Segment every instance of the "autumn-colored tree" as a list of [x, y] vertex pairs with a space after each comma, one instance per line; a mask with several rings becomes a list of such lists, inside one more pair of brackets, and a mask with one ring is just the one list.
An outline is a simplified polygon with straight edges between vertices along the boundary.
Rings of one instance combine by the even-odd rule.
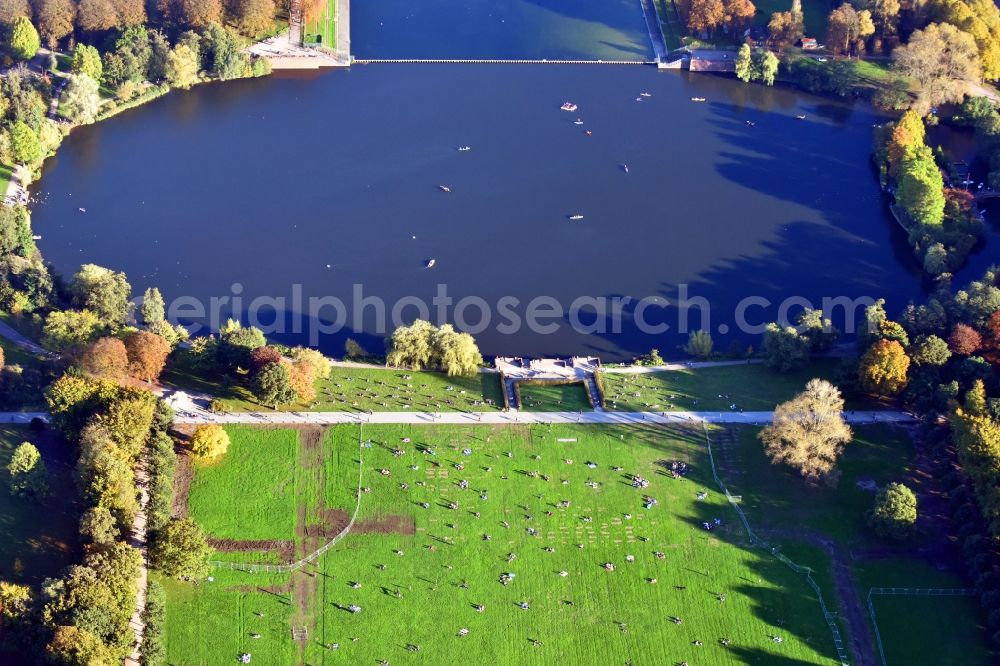
[[0, 371], [4, 370], [5, 364], [5, 354], [2, 347], [0, 347]]
[[182, 25], [192, 28], [204, 28], [213, 23], [218, 24], [222, 22], [223, 9], [222, 0], [175, 0], [173, 16]]
[[315, 384], [316, 380], [315, 367], [308, 362], [296, 361], [288, 364], [289, 376], [289, 385], [296, 395], [299, 403], [310, 403], [315, 399], [316, 395]]
[[722, 0], [691, 0], [688, 15], [687, 25], [689, 30], [696, 33], [705, 31], [710, 32], [724, 23], [726, 15], [726, 10]]
[[987, 343], [993, 350], [1000, 350], [1000, 310], [997, 310], [990, 316], [986, 323]]
[[167, 358], [170, 352], [170, 346], [165, 339], [156, 334], [141, 330], [130, 333], [125, 340], [125, 346], [128, 352], [129, 366], [129, 371], [132, 376], [148, 382], [155, 382], [159, 377], [166, 363]]
[[273, 363], [279, 363], [282, 359], [282, 355], [276, 348], [269, 346], [261, 346], [251, 351], [249, 355], [249, 372], [252, 378], [266, 366]]
[[28, 0], [3, 0], [0, 4], [0, 24], [9, 25], [13, 23], [16, 18], [21, 17], [32, 18], [32, 9]]
[[776, 12], [772, 14], [768, 24], [768, 32], [771, 43], [779, 51], [786, 49], [802, 36], [802, 26], [796, 20], [792, 13], [788, 11]]
[[204, 424], [197, 427], [190, 441], [190, 447], [193, 455], [201, 459], [215, 458], [226, 453], [230, 443], [229, 434], [218, 424]]
[[76, 16], [76, 4], [71, 0], [36, 0], [34, 4], [35, 8], [35, 23], [44, 42], [51, 48], [55, 47], [58, 41], [72, 33]]
[[120, 339], [111, 337], [102, 337], [87, 347], [82, 354], [79, 363], [80, 367], [87, 372], [97, 376], [119, 381], [126, 376], [129, 366], [129, 361], [125, 345]]
[[926, 130], [923, 121], [918, 113], [911, 109], [905, 112], [893, 126], [887, 145], [888, 172], [890, 176], [896, 177], [907, 154], [921, 146], [925, 145]]
[[79, 0], [76, 19], [78, 29], [87, 32], [100, 32], [108, 30], [117, 26], [118, 19], [116, 10], [111, 0]]
[[901, 344], [897, 340], [880, 339], [873, 343], [861, 358], [859, 365], [859, 377], [862, 387], [866, 390], [881, 396], [894, 396], [900, 393], [907, 384], [907, 375], [910, 364], [910, 360]]
[[327, 0], [303, 0], [302, 7], [303, 16], [305, 20], [310, 21], [318, 19], [326, 9], [329, 6]]
[[960, 102], [965, 95], [968, 84], [978, 82], [981, 72], [976, 43], [968, 34], [947, 23], [932, 23], [921, 30], [914, 31], [908, 42], [892, 51], [896, 67], [901, 73], [916, 80], [919, 84], [918, 97], [913, 107], [922, 114], [926, 114], [933, 107], [950, 102]]
[[851, 4], [845, 2], [830, 12], [826, 36], [826, 46], [837, 54], [846, 53], [856, 46], [860, 46], [863, 41], [874, 33], [875, 28], [868, 10], [857, 11]]
[[948, 343], [951, 350], [956, 354], [964, 356], [968, 356], [974, 353], [982, 347], [983, 343], [981, 335], [973, 328], [963, 323], [956, 324], [948, 338]]
[[146, 23], [147, 19], [145, 7], [145, 0], [112, 0], [118, 20], [118, 26], [122, 27], [142, 25]]
[[839, 390], [827, 381], [820, 379], [812, 379], [807, 384], [804, 392], [790, 400], [776, 407], [771, 425], [760, 431], [759, 438], [764, 444], [766, 453], [774, 464], [782, 463], [791, 466], [808, 479], [821, 480], [831, 485], [835, 484], [839, 475], [835, 465], [843, 449], [852, 439], [852, 431], [842, 417], [844, 402]]
[[737, 33], [742, 33], [746, 25], [750, 24], [756, 13], [756, 8], [751, 0], [725, 0], [724, 7], [724, 22]]
[[275, 0], [231, 0], [229, 4], [230, 15], [241, 33], [250, 36], [255, 36], [263, 32], [272, 26], [275, 14]]

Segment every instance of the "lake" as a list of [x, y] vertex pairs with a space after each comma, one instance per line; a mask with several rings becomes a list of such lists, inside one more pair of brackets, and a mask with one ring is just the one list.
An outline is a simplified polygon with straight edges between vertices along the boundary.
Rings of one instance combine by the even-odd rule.
[[[212, 297], [230, 297], [217, 308], [225, 315], [234, 297], [244, 305], [263, 295], [262, 322], [279, 321], [277, 339], [313, 343], [338, 356], [348, 335], [377, 350], [396, 310], [403, 320], [425, 313], [473, 329], [485, 354], [599, 354], [607, 360], [626, 358], [654, 347], [676, 358], [687, 329], [701, 328], [701, 312], [708, 312], [717, 348], [759, 343], [758, 328], [739, 326], [740, 316], [755, 326], [777, 318], [782, 301], [793, 296], [819, 306], [823, 297], [887, 297], [891, 313], [924, 294], [920, 277], [901, 231], [888, 215], [869, 161], [872, 124], [882, 121], [867, 108], [800, 93], [638, 65], [356, 65], [351, 69], [209, 85], [171, 95], [101, 124], [75, 130], [44, 170], [33, 220], [44, 256], [66, 277], [86, 261], [125, 271], [138, 292], [157, 284], [168, 299], [196, 300], [210, 310]], [[358, 55], [394, 57], [369, 20], [353, 39]], [[409, 55], [438, 58], [443, 52], [425, 50], [436, 41], [425, 36], [408, 44]], [[565, 100], [579, 105], [575, 113], [559, 110]], [[205, 321], [188, 307], [182, 319]]]

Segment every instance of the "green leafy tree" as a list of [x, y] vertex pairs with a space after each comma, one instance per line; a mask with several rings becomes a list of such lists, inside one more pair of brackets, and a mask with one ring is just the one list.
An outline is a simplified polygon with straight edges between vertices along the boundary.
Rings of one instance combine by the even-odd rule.
[[120, 539], [121, 535], [114, 517], [106, 507], [94, 506], [84, 512], [80, 524], [80, 534], [97, 546], [104, 547], [114, 543]]
[[198, 54], [185, 44], [178, 44], [172, 49], [167, 58], [165, 74], [167, 80], [171, 86], [182, 89], [188, 89], [198, 82], [199, 59]]
[[24, 442], [16, 448], [7, 466], [7, 471], [10, 476], [10, 491], [13, 495], [28, 499], [37, 500], [43, 498], [48, 493], [48, 484], [46, 467], [37, 448], [29, 442]]
[[767, 366], [780, 372], [787, 372], [804, 367], [808, 361], [810, 344], [809, 338], [802, 335], [793, 327], [782, 327], [775, 323], [770, 323], [767, 327], [763, 336], [762, 348]]
[[96, 120], [101, 102], [99, 86], [96, 80], [87, 75], [81, 74], [75, 74], [70, 76], [60, 98], [60, 110], [71, 120], [80, 124], [89, 124]]
[[8, 49], [14, 59], [24, 61], [29, 60], [36, 55], [41, 45], [39, 34], [29, 19], [24, 16], [16, 18], [9, 30]]
[[166, 575], [186, 579], [200, 579], [205, 577], [209, 572], [208, 557], [212, 553], [202, 528], [191, 518], [174, 519], [160, 532], [152, 551], [154, 565]]
[[263, 367], [254, 377], [252, 383], [253, 393], [260, 403], [276, 409], [281, 405], [293, 402], [296, 398], [296, 394], [291, 384], [289, 369], [282, 363], [272, 363]]
[[436, 361], [446, 372], [448, 376], [471, 376], [475, 374], [483, 363], [483, 358], [479, 351], [474, 339], [470, 334], [457, 332], [451, 325], [446, 324], [441, 326], [434, 335], [432, 343]]
[[435, 333], [434, 326], [427, 321], [417, 320], [409, 326], [401, 326], [394, 330], [388, 341], [387, 365], [395, 367], [406, 367], [417, 370], [427, 367], [432, 363], [434, 355], [433, 340]]
[[912, 490], [902, 484], [893, 482], [889, 484], [878, 492], [872, 509], [867, 516], [868, 523], [880, 536], [898, 539], [904, 539], [912, 533], [917, 519], [917, 500]]
[[153, 287], [147, 289], [144, 293], [142, 302], [139, 309], [144, 324], [148, 326], [165, 320], [165, 302], [158, 288]]
[[249, 355], [252, 350], [266, 345], [266, 340], [262, 332], [254, 327], [243, 327], [238, 321], [230, 320], [220, 329], [220, 340], [217, 352], [219, 362], [231, 370], [238, 368], [247, 368], [249, 363]]
[[773, 86], [778, 69], [779, 61], [776, 55], [772, 51], [760, 49], [753, 54], [753, 78], [759, 80], [766, 86]]
[[103, 328], [100, 319], [92, 312], [88, 310], [77, 311], [73, 310], [51, 311], [46, 318], [43, 330], [43, 343], [47, 346], [57, 350], [65, 350], [85, 345], [95, 339]]
[[14, 161], [20, 164], [32, 164], [41, 159], [43, 155], [40, 141], [38, 136], [27, 123], [17, 120], [10, 128], [9, 132], [12, 155]]
[[808, 340], [810, 352], [821, 353], [827, 351], [833, 347], [839, 337], [840, 333], [838, 329], [834, 327], [830, 319], [824, 317], [821, 310], [806, 308], [799, 315], [796, 321], [799, 333]]
[[947, 342], [938, 336], [932, 334], [917, 338], [910, 351], [911, 360], [918, 365], [927, 366], [942, 366], [948, 361], [952, 354]]
[[125, 324], [132, 307], [130, 302], [131, 288], [124, 273], [112, 271], [106, 268], [92, 264], [84, 264], [74, 276], [70, 286], [74, 305], [79, 308], [89, 310], [98, 316], [104, 324], [112, 328], [118, 328]]
[[749, 44], [743, 43], [738, 52], [735, 62], [735, 71], [737, 78], [747, 84], [753, 77], [753, 61]]
[[706, 330], [690, 331], [686, 345], [684, 347], [684, 351], [690, 355], [699, 358], [706, 358], [711, 355], [714, 346], [714, 342], [709, 331]]
[[101, 81], [103, 74], [103, 65], [100, 54], [95, 47], [82, 43], [78, 43], [74, 49], [73, 54], [71, 67], [73, 72], [79, 74], [84, 74], [96, 81]]
[[939, 226], [943, 221], [945, 204], [943, 177], [935, 162], [930, 147], [920, 146], [908, 154], [903, 160], [897, 182], [896, 199], [914, 221], [920, 224]]

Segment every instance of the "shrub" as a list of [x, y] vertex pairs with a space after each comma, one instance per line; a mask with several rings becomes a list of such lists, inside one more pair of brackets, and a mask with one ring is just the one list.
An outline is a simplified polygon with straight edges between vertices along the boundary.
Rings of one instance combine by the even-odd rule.
[[214, 458], [223, 455], [227, 452], [230, 441], [228, 434], [221, 425], [214, 424], [204, 424], [197, 427], [190, 441], [190, 447], [193, 455], [201, 459]]
[[881, 536], [897, 539], [903, 539], [911, 534], [917, 518], [917, 501], [913, 491], [901, 483], [890, 483], [877, 494], [873, 507], [867, 517], [868, 524]]

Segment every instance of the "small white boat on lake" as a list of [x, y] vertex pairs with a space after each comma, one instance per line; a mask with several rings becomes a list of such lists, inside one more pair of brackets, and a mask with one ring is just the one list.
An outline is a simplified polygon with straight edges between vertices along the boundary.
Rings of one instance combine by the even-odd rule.
[[460, 152], [466, 152], [471, 150], [471, 146], [461, 146], [456, 149]]
[[573, 214], [569, 216], [568, 217], [569, 220], [574, 221], [582, 220], [584, 216], [581, 214]]
[[575, 112], [578, 108], [577, 104], [567, 101], [562, 104], [560, 108], [565, 111], [570, 112]]
[[425, 267], [427, 268], [431, 268], [435, 266], [436, 260], [432, 258], [425, 262]]
[[438, 187], [442, 192], [449, 193], [451, 192], [451, 188], [445, 185], [438, 185]]
[[690, 98], [692, 102], [705, 102], [707, 98], [701, 97], [692, 97]]

